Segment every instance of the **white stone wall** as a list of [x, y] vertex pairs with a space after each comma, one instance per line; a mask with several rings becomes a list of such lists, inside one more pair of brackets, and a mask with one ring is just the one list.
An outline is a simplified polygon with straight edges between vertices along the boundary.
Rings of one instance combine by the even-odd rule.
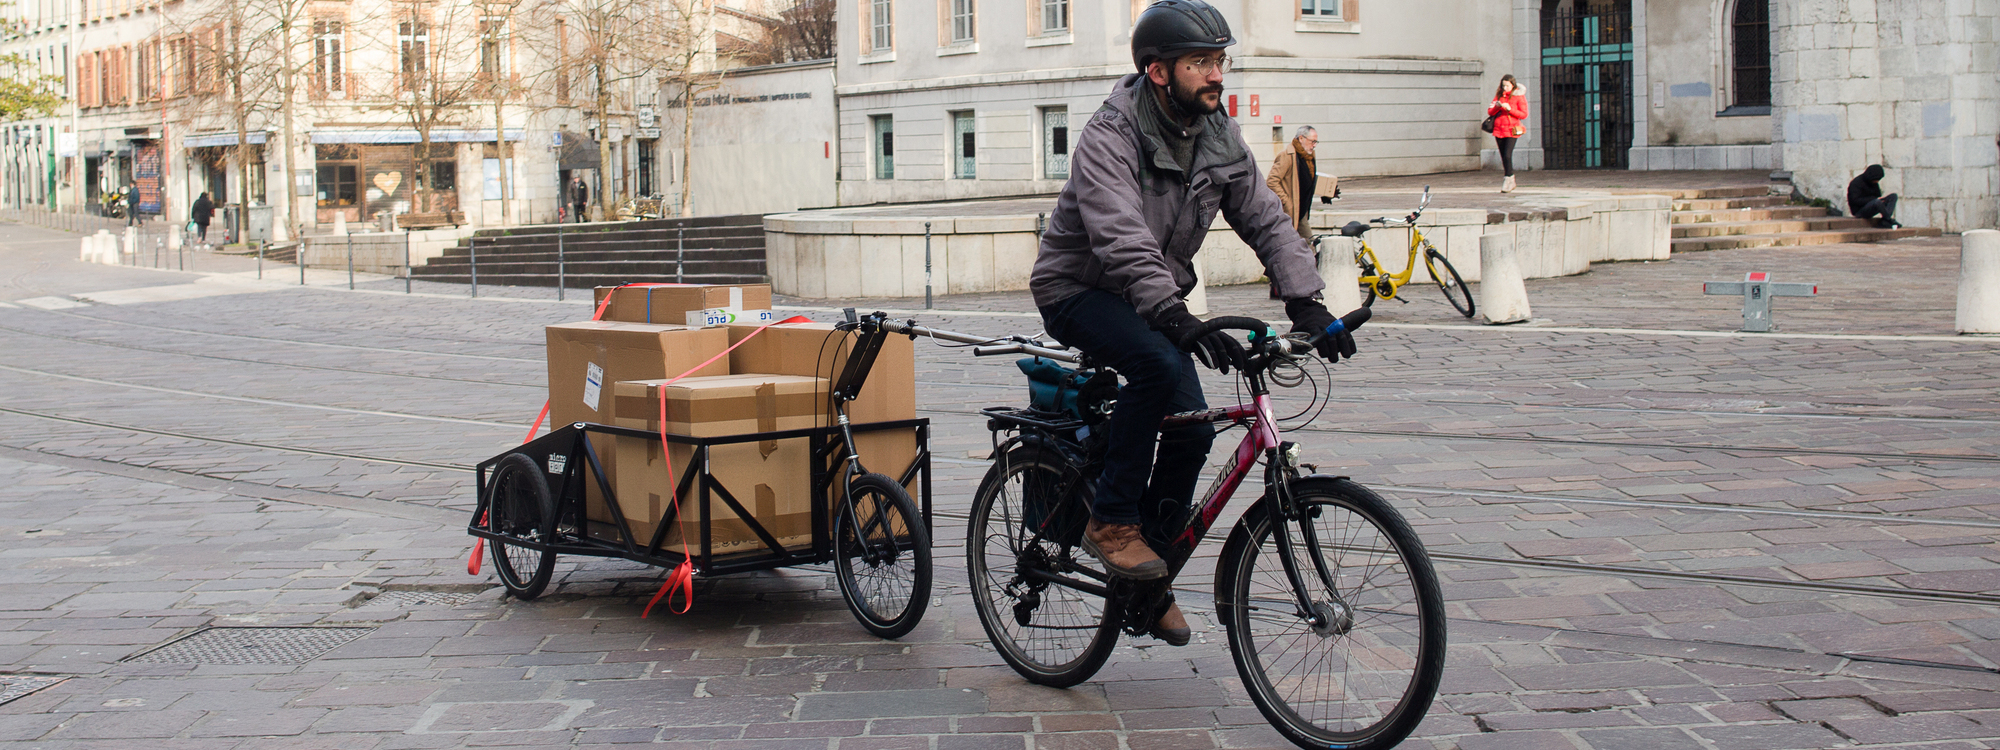
[[[718, 89], [705, 96], [706, 103], [694, 109], [694, 146], [685, 177], [680, 173], [685, 111], [678, 107], [663, 107], [657, 186], [675, 199], [683, 188], [691, 184], [692, 216], [781, 212], [834, 205], [838, 134], [831, 61], [732, 70]], [[661, 101], [670, 101], [673, 94], [663, 91]]]
[[2000, 150], [2000, 54], [1996, 54], [1996, 22], [2000, 9], [1987, 0], [1905, 3], [1862, 0], [1801, 0], [1771, 4], [1777, 44], [1774, 139], [1782, 168], [1792, 171], [1794, 184], [1811, 196], [1827, 198], [1844, 209], [1846, 183], [1870, 164], [1883, 163], [1889, 172], [1883, 188], [1902, 195], [1897, 217], [1906, 224], [1955, 231], [1994, 226], [2000, 215]]
[[[863, 209], [838, 209], [766, 216], [765, 223], [769, 273], [775, 292], [811, 298], [916, 297], [925, 294], [925, 223], [930, 223], [930, 283], [933, 294], [1025, 290], [1038, 247], [1035, 215], [957, 216], [946, 205], [933, 217], [878, 217]], [[1582, 273], [1594, 262], [1667, 259], [1670, 248], [1671, 200], [1663, 196], [1601, 194], [1552, 197], [1547, 206], [1503, 224], [1489, 224], [1485, 209], [1439, 209], [1426, 213], [1420, 229], [1468, 282], [1480, 278], [1480, 235], [1495, 231], [1512, 232], [1525, 278], [1543, 278]], [[1250, 284], [1264, 278], [1264, 269], [1252, 250], [1218, 217], [1197, 257], [1207, 284]], [[1394, 274], [1406, 267], [1410, 230], [1384, 228], [1369, 233], [1368, 241], [1382, 267]], [[1382, 212], [1316, 211], [1311, 221], [1317, 231], [1328, 234], [1349, 221], [1366, 220]], [[1427, 283], [1430, 277], [1419, 259], [1413, 280]]]

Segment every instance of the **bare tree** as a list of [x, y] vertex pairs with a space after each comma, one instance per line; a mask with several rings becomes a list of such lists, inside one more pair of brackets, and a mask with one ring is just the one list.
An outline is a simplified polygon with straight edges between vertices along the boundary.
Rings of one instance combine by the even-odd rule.
[[662, 14], [659, 50], [662, 57], [659, 67], [661, 86], [673, 94], [673, 105], [682, 115], [682, 136], [679, 171], [682, 179], [678, 212], [684, 216], [691, 214], [694, 187], [689, 165], [694, 143], [694, 125], [695, 113], [702, 97], [721, 88], [723, 78], [716, 64], [715, 40], [716, 36], [713, 6], [704, 0], [664, 0], [668, 11]]
[[773, 62], [793, 62], [834, 58], [837, 39], [835, 0], [801, 0], [795, 5], [779, 14], [779, 23], [768, 31], [767, 46]]
[[247, 206], [253, 163], [249, 131], [265, 129], [279, 109], [276, 100], [281, 78], [267, 74], [278, 62], [276, 30], [253, 21], [252, 0], [220, 0], [204, 3], [190, 3], [170, 10], [165, 20], [162, 68], [165, 94], [172, 98], [175, 119], [192, 124], [218, 117], [235, 135], [235, 145], [230, 146], [242, 198]]

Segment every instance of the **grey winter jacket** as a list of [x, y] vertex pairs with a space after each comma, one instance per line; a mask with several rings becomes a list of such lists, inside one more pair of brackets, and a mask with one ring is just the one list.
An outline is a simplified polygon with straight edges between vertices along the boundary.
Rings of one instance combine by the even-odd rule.
[[1151, 95], [1143, 77], [1136, 73], [1123, 77], [1077, 139], [1070, 157], [1070, 176], [1042, 238], [1029, 283], [1036, 305], [1046, 307], [1093, 287], [1119, 294], [1150, 322], [1163, 309], [1183, 299], [1196, 283], [1192, 261], [1218, 211], [1259, 257], [1282, 299], [1309, 297], [1323, 289], [1311, 250], [1284, 212], [1277, 196], [1267, 188], [1234, 120], [1220, 111], [1204, 120], [1191, 175], [1184, 174], [1161, 139], [1141, 128], [1140, 95]]

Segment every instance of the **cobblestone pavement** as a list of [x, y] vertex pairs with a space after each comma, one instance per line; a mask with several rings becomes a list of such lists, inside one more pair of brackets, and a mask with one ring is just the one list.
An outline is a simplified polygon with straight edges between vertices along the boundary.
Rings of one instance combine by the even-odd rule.
[[[1185, 649], [1129, 638], [1095, 679], [1067, 691], [1028, 686], [987, 645], [963, 583], [962, 520], [991, 444], [975, 409], [1020, 398], [1013, 363], [919, 347], [919, 403], [936, 426], [938, 601], [917, 631], [897, 642], [875, 640], [853, 623], [823, 566], [699, 581], [692, 613], [639, 618], [663, 571], [620, 561], [563, 558], [550, 594], [532, 603], [502, 598], [491, 575], [466, 575], [472, 464], [518, 443], [542, 396], [541, 325], [588, 317], [578, 293], [556, 303], [553, 290], [456, 287], [367, 277], [350, 293], [343, 274], [256, 283], [244, 258], [205, 258], [210, 276], [77, 264], [73, 236], [2, 224], [0, 231], [0, 627], [0, 701], [0, 744], [41, 748], [397, 748], [664, 744], [685, 749], [1285, 748], [1244, 695], [1211, 608], [1213, 541], [1180, 582], [1197, 640]], [[2000, 470], [1999, 339], [1951, 336], [1956, 238], [1882, 244], [1705, 252], [1529, 283], [1537, 322], [1508, 328], [1469, 325], [1432, 294], [1383, 308], [1359, 337], [1363, 355], [1321, 377], [1328, 408], [1295, 434], [1312, 462], [1382, 490], [1417, 526], [1444, 576], [1452, 643], [1442, 693], [1409, 748], [1998, 748], [2000, 733]], [[195, 664], [150, 660], [146, 652], [211, 626], [362, 628], [360, 636], [299, 663]], [[1023, 293], [943, 297], [930, 313], [916, 300], [854, 302], [974, 334], [1033, 333], [1040, 325]], [[1699, 295], [1700, 281], [1738, 278], [1748, 269], [1821, 284], [1821, 297], [1778, 301], [1778, 334], [1737, 334], [1734, 301]], [[1282, 319], [1260, 287], [1212, 289], [1212, 309]], [[843, 301], [783, 300], [823, 320]], [[456, 594], [464, 603], [422, 601], [411, 593]], [[1233, 386], [1215, 377], [1207, 392], [1224, 402]]]

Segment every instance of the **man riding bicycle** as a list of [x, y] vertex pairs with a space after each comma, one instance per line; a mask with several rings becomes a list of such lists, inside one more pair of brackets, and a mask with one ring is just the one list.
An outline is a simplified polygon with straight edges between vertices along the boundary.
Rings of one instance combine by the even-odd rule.
[[[1150, 544], [1166, 546], [1160, 530], [1176, 527], [1187, 510], [1215, 434], [1206, 424], [1162, 433], [1158, 426], [1167, 414], [1207, 408], [1193, 358], [1222, 373], [1241, 367], [1244, 350], [1228, 333], [1190, 336], [1199, 323], [1183, 301], [1197, 283], [1193, 260], [1218, 210], [1260, 259], [1297, 332], [1324, 333], [1337, 320], [1316, 298], [1323, 287], [1310, 249], [1263, 180], [1234, 120], [1218, 111], [1234, 38], [1221, 13], [1202, 0], [1161, 0], [1142, 12], [1132, 32], [1132, 55], [1139, 72], [1123, 77], [1077, 139], [1070, 158], [1071, 173], [1041, 242], [1029, 284], [1049, 334], [1126, 378], [1107, 426], [1104, 467], [1097, 483], [1084, 545], [1113, 575], [1138, 580], [1161, 579], [1170, 572]], [[1192, 633], [1176, 604], [1149, 631], [1170, 645], [1186, 645]], [[1332, 362], [1354, 354], [1354, 338], [1343, 330], [1321, 338], [1317, 352]]]

